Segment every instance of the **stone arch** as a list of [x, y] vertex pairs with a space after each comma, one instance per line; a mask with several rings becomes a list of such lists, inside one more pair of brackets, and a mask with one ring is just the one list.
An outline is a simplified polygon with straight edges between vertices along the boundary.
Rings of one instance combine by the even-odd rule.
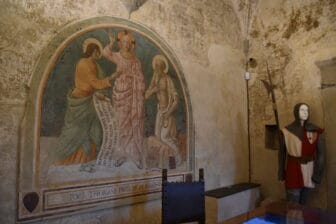
[[[79, 58], [81, 44], [84, 39], [90, 37], [98, 38], [105, 46], [108, 40], [107, 32], [127, 30], [134, 35], [140, 48], [136, 53], [143, 65], [144, 75], [147, 88], [153, 73], [150, 61], [155, 54], [163, 54], [168, 60], [171, 74], [179, 96], [179, 100], [181, 104], [177, 110], [176, 121], [184, 123], [176, 128], [181, 130], [181, 143], [185, 148], [184, 166], [180, 170], [176, 169], [173, 173], [177, 179], [183, 179], [187, 175], [194, 172], [194, 126], [191, 103], [188, 88], [184, 76], [182, 67], [173, 50], [158, 34], [146, 27], [128, 20], [112, 17], [95, 17], [70, 24], [63, 28], [51, 41], [41, 54], [29, 83], [29, 89], [26, 110], [21, 130], [20, 149], [20, 167], [18, 197], [19, 202], [18, 211], [19, 220], [30, 218], [47, 216], [72, 211], [78, 211], [88, 208], [74, 201], [62, 201], [52, 205], [53, 200], [60, 195], [71, 199], [69, 191], [78, 190], [77, 198], [82, 196], [98, 209], [112, 199], [118, 204], [128, 204], [135, 192], [130, 192], [121, 199], [118, 194], [114, 194], [114, 190], [123, 184], [127, 180], [127, 184], [140, 191], [146, 188], [145, 194], [158, 191], [160, 176], [160, 172], [153, 172], [149, 175], [142, 172], [128, 173], [119, 171], [113, 176], [95, 173], [91, 178], [82, 177], [60, 181], [64, 176], [50, 182], [48, 176], [55, 176], [60, 172], [56, 166], [57, 173], [49, 173], [53, 164], [48, 160], [49, 156], [45, 151], [57, 144], [60, 128], [59, 124], [64, 118], [64, 109], [66, 102], [64, 98], [65, 92], [73, 84], [74, 58]], [[34, 191], [40, 202], [27, 215], [27, 207], [23, 202], [24, 197]], [[90, 198], [87, 187], [92, 187], [92, 181], [105, 192], [107, 196], [100, 198]], [[107, 61], [103, 61], [100, 65], [104, 70], [113, 71], [114, 67], [109, 65]], [[148, 137], [153, 136], [153, 120], [147, 119], [149, 125]], [[148, 106], [148, 110], [153, 118], [154, 100], [150, 103], [145, 103], [145, 107]], [[127, 176], [132, 173], [133, 179]]]

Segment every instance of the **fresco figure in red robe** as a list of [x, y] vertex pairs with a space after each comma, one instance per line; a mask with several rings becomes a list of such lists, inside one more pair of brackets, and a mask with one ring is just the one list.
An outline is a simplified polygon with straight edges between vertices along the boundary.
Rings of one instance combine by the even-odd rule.
[[128, 160], [132, 160], [139, 169], [143, 169], [143, 153], [144, 131], [144, 100], [145, 82], [141, 62], [136, 56], [134, 50], [136, 45], [134, 36], [129, 31], [122, 31], [117, 34], [117, 42], [120, 50], [114, 53], [113, 48], [115, 37], [112, 33], [109, 33], [109, 43], [103, 50], [103, 56], [116, 65], [116, 71], [113, 77], [114, 81], [112, 93], [112, 100], [117, 116], [118, 122], [119, 142], [117, 147], [114, 152], [115, 160], [114, 164], [117, 168]]

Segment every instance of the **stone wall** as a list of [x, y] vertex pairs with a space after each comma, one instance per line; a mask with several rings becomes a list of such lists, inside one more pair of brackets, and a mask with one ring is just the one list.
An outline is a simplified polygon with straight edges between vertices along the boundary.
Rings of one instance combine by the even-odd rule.
[[[15, 190], [17, 171], [16, 162], [20, 137], [19, 133], [20, 121], [23, 115], [25, 102], [25, 89], [34, 71], [34, 65], [45, 48], [58, 31], [68, 24], [85, 19], [100, 16], [113, 16], [132, 20], [142, 24], [157, 33], [174, 51], [183, 68], [191, 99], [195, 128], [195, 168], [205, 167], [206, 188], [210, 189], [247, 180], [248, 172], [246, 98], [245, 81], [243, 77], [245, 65], [245, 56], [243, 52], [243, 42], [246, 31], [245, 18], [246, 6], [243, 1], [224, 1], [220, 0], [204, 1], [153, 0], [139, 1], [58, 0], [53, 2], [45, 0], [32, 0], [22, 1], [2, 0], [0, 11], [1, 38], [0, 69], [0, 130], [1, 159], [0, 170], [0, 198], [7, 202], [0, 205], [0, 223], [14, 223], [15, 218], [16, 194]], [[43, 223], [139, 223], [139, 219], [144, 223], [159, 223], [161, 206], [159, 200], [146, 203], [109, 209], [40, 222]]]
[[[311, 108], [311, 122], [324, 128], [324, 113], [321, 98], [321, 74], [316, 62], [330, 60], [336, 56], [336, 2], [331, 0], [313, 1], [286, 1], [278, 0], [274, 1], [253, 1], [252, 8], [251, 26], [249, 32], [249, 37], [251, 45], [249, 56], [256, 59], [256, 65], [250, 68], [252, 78], [249, 84], [250, 89], [251, 123], [252, 167], [252, 180], [261, 184], [263, 197], [275, 199], [284, 198], [284, 184], [277, 181], [277, 151], [265, 149], [265, 124], [275, 124], [272, 107], [271, 99], [267, 92], [262, 80], [268, 81], [266, 63], [268, 63], [272, 79], [275, 86], [275, 93], [279, 114], [280, 126], [284, 127], [294, 119], [292, 110], [295, 104], [299, 102], [307, 102]], [[323, 182], [313, 194], [311, 198], [310, 204], [324, 208], [327, 204], [327, 184], [325, 177]], [[327, 177], [334, 179], [334, 175]]]

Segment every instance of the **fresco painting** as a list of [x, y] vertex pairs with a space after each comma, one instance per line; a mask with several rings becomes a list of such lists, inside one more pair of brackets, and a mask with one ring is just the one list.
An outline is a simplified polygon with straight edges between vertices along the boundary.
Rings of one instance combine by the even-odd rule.
[[[74, 24], [72, 29], [67, 29], [69, 37], [64, 36], [57, 40], [59, 45], [54, 44], [55, 53], [49, 51], [49, 57], [38, 63], [44, 74], [34, 78], [36, 87], [30, 95], [37, 95], [35, 107], [28, 107], [25, 119], [25, 139], [33, 139], [37, 142], [24, 150], [21, 156], [21, 163], [31, 168], [33, 174], [23, 172], [19, 178], [23, 183], [19, 190], [19, 217], [34, 217], [34, 212], [42, 216], [57, 213], [58, 209], [80, 210], [86, 208], [80, 203], [84, 201], [100, 207], [100, 201], [117, 200], [120, 196], [132, 198], [133, 193], [144, 195], [160, 191], [160, 177], [162, 168], [169, 168], [173, 178], [180, 179], [193, 172], [192, 126], [190, 101], [182, 72], [177, 60], [164, 43], [154, 34], [139, 25], [124, 20], [112, 19], [113, 23], [101, 24], [98, 19], [96, 25], [89, 21], [89, 28], [83, 28], [83, 22], [78, 30]], [[27, 200], [32, 194], [42, 200], [35, 200], [34, 209], [27, 205]], [[32, 124], [36, 130], [33, 135], [26, 129]], [[30, 177], [34, 185], [26, 184]], [[36, 119], [28, 118], [32, 113]], [[27, 160], [34, 160], [33, 164]], [[27, 153], [30, 149], [32, 153]]]
[[94, 30], [81, 35], [70, 43], [56, 62], [48, 80], [43, 96], [41, 120], [41, 146], [46, 145], [49, 140], [56, 142], [51, 147], [39, 149], [42, 153], [47, 152], [44, 158], [50, 163], [43, 167], [49, 183], [67, 179], [61, 173], [80, 171], [76, 177], [80, 179], [81, 173], [95, 173], [94, 177], [99, 176], [99, 171], [110, 171], [110, 175], [103, 174], [103, 177], [122, 176], [124, 172], [129, 173], [133, 171], [137, 173], [152, 171], [162, 168], [186, 170], [186, 156], [181, 156], [185, 153], [186, 113], [182, 90], [176, 72], [159, 48], [144, 37], [127, 29], [109, 28]]

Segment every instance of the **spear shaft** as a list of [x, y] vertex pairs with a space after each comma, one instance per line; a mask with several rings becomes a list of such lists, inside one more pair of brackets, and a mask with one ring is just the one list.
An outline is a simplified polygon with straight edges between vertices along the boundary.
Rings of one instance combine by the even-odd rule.
[[281, 132], [280, 128], [278, 112], [277, 107], [275, 95], [274, 91], [274, 87], [272, 81], [268, 64], [267, 60], [266, 63], [266, 65], [268, 78], [270, 86], [270, 90], [272, 102], [273, 112], [274, 112], [275, 120], [277, 128], [277, 132], [279, 144], [281, 143]]

